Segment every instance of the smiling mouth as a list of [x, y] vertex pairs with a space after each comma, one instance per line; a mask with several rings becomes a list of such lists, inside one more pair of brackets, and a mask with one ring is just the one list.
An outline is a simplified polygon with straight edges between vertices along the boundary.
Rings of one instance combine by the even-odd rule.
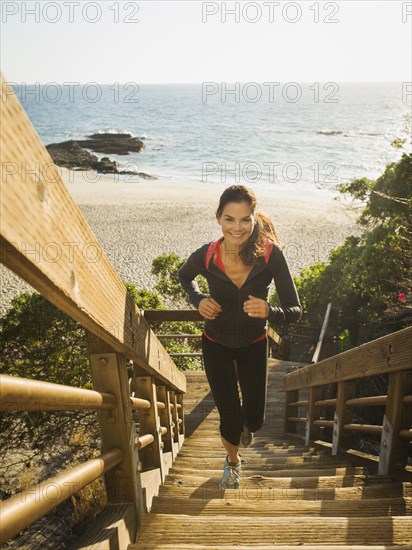
[[241, 237], [243, 234], [244, 233], [238, 234], [231, 233], [232, 236], [237, 237]]

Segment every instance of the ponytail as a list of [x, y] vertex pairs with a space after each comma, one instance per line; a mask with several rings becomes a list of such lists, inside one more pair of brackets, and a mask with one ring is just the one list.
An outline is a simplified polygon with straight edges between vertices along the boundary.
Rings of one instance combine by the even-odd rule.
[[255, 263], [260, 256], [265, 256], [267, 243], [271, 242], [279, 246], [283, 250], [286, 245], [279, 240], [276, 230], [272, 221], [265, 213], [260, 210], [257, 210], [255, 216], [255, 226], [250, 236], [240, 251], [239, 256], [245, 264], [249, 265]]

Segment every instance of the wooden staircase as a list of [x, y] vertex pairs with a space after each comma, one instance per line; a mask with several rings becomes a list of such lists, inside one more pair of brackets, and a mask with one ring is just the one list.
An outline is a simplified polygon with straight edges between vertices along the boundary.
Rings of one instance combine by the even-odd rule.
[[225, 453], [220, 441], [218, 415], [204, 372], [187, 373], [187, 393], [185, 397], [185, 417], [186, 435], [183, 445], [158, 494], [153, 499], [150, 511], [144, 515], [137, 543], [129, 545], [128, 550], [224, 548], [275, 548], [279, 550], [302, 545], [308, 549], [323, 548], [386, 550], [412, 547], [412, 484], [386, 475], [373, 475], [367, 467], [354, 465], [349, 459], [327, 455], [327, 451], [306, 446], [296, 438], [287, 440], [283, 437], [285, 393], [282, 389], [282, 379], [291, 363], [269, 359], [266, 414], [264, 426], [256, 433], [251, 447], [239, 450], [242, 457], [241, 489], [218, 490]]
[[[312, 364], [287, 375], [291, 363], [269, 360], [268, 395], [265, 425], [257, 433], [252, 447], [241, 451], [243, 462], [241, 489], [221, 491], [217, 488], [225, 456], [219, 437], [218, 417], [204, 372], [183, 374], [151, 328], [149, 321], [203, 321], [198, 310], [174, 310], [140, 311], [106, 254], [102, 253], [97, 262], [86, 262], [82, 247], [68, 247], [67, 243], [98, 243], [13, 91], [0, 73], [2, 131], [0, 137], [1, 162], [7, 173], [2, 184], [2, 218], [0, 242], [3, 263], [64, 313], [86, 329], [87, 348], [94, 390], [1, 374], [1, 409], [7, 412], [67, 410], [97, 410], [102, 443], [99, 455], [10, 497], [1, 506], [0, 544], [5, 543], [103, 474], [108, 505], [74, 546], [75, 550], [103, 550], [145, 548], [286, 548], [303, 545], [308, 549], [412, 548], [411, 490], [412, 470], [409, 461], [412, 438], [412, 327], [408, 327], [334, 356], [336, 349], [321, 359], [331, 307], [327, 311]], [[352, 433], [381, 433], [380, 457], [360, 456], [359, 452], [350, 453]], [[385, 396], [355, 396], [355, 380], [379, 374], [389, 375]], [[381, 425], [357, 424], [353, 406], [386, 406]], [[33, 250], [47, 250], [51, 238], [58, 253], [58, 262], [39, 261]], [[287, 352], [288, 340], [269, 330], [269, 337]], [[329, 384], [336, 384], [336, 398], [322, 394]], [[317, 438], [333, 427], [332, 442]], [[297, 436], [301, 428], [306, 429], [307, 447]], [[330, 412], [319, 419], [316, 413], [328, 406]], [[302, 406], [306, 407], [305, 416], [298, 412]], [[172, 337], [189, 338], [183, 334]]]

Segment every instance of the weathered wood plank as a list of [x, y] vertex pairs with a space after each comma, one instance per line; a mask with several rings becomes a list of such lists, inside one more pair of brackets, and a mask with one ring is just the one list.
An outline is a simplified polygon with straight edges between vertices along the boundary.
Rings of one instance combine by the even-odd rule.
[[148, 514], [136, 545], [131, 545], [128, 550], [143, 548], [146, 544], [164, 543], [166, 537], [168, 544], [201, 542], [205, 547], [218, 544], [233, 544], [234, 540], [241, 541], [243, 545], [251, 545], [255, 548], [263, 544], [286, 544], [295, 545], [323, 543], [329, 544], [411, 544], [412, 518], [403, 516], [386, 516], [368, 517], [366, 522], [365, 517], [300, 517], [299, 521], [286, 517], [261, 517], [257, 522], [255, 517], [239, 517], [228, 514], [211, 517], [205, 516], [194, 517], [181, 514]]
[[409, 429], [412, 424], [412, 408], [408, 404], [403, 402], [403, 397], [412, 393], [412, 369], [402, 372], [393, 372], [389, 374], [387, 398], [383, 423], [383, 428], [380, 449], [380, 457], [378, 473], [382, 474], [386, 474], [392, 471], [395, 464], [403, 467], [407, 464], [410, 447], [409, 442], [400, 438], [399, 433], [402, 428]]
[[320, 436], [320, 427], [312, 423], [318, 419], [319, 413], [319, 407], [315, 407], [315, 402], [321, 399], [323, 394], [324, 387], [320, 386], [321, 387], [313, 387], [309, 388], [308, 395], [308, 405], [306, 411], [305, 441], [305, 445], [309, 445], [311, 441]]
[[[363, 474], [356, 474], [354, 475], [306, 476], [294, 477], [278, 476], [280, 477], [264, 476], [259, 475], [255, 478], [251, 477], [247, 479], [243, 479], [242, 486], [245, 490], [260, 487], [270, 487], [285, 488], [289, 487], [300, 488], [318, 488], [339, 487], [360, 485], [364, 485], [368, 483], [368, 476]], [[198, 487], [203, 484], [210, 484], [211, 487], [217, 487], [221, 476], [210, 477], [206, 476], [173, 475], [169, 474], [165, 481], [165, 485], [174, 485], [190, 487]]]
[[239, 499], [234, 498], [218, 499], [188, 499], [184, 497], [176, 497], [165, 499], [155, 498], [150, 513], [175, 514], [178, 509], [180, 514], [202, 516], [225, 515], [230, 508], [230, 514], [238, 516], [286, 517], [300, 516], [327, 517], [380, 516], [403, 515], [408, 516], [412, 515], [412, 498], [383, 498], [355, 500], [331, 500], [325, 508], [323, 500], [300, 500], [295, 491], [294, 498], [287, 498], [286, 492], [281, 499], [271, 498], [262, 499], [260, 492], [250, 493], [247, 498]]
[[382, 337], [321, 361], [313, 365], [305, 366], [294, 372], [285, 375], [283, 385], [284, 391], [296, 390], [300, 388], [315, 386], [383, 373], [406, 369], [410, 368], [410, 359], [412, 355], [412, 327], [408, 327], [393, 333]]
[[[324, 455], [302, 456], [274, 456], [273, 452], [269, 451], [265, 452], [257, 452], [249, 448], [247, 453], [241, 448], [242, 462], [242, 468], [258, 467], [264, 469], [295, 468], [302, 468], [304, 464], [313, 468], [321, 468], [337, 466], [348, 466], [348, 460], [332, 456]], [[204, 453], [201, 459], [203, 467], [209, 467], [214, 468], [221, 465], [226, 455], [224, 450], [219, 456], [212, 453]], [[173, 466], [180, 467], [193, 467], [194, 462], [199, 459], [199, 453], [188, 453], [183, 451], [184, 447], [179, 454], [179, 460]]]
[[[171, 485], [162, 485], [159, 490], [159, 496], [167, 503], [167, 498], [185, 498], [190, 502], [194, 502], [199, 499], [205, 502], [211, 499], [219, 499], [223, 501], [234, 499], [238, 502], [244, 501], [249, 502], [254, 499], [268, 503], [273, 500], [289, 500], [293, 501], [308, 500], [322, 501], [337, 500], [357, 500], [374, 499], [394, 497], [412, 498], [412, 484], [408, 482], [395, 482], [387, 479], [379, 483], [375, 483], [368, 485], [359, 485], [321, 488], [295, 487], [276, 487], [272, 486], [264, 487], [257, 484], [254, 488], [248, 487], [239, 490], [233, 489], [222, 490], [211, 484], [202, 485], [198, 487]], [[329, 503], [324, 503], [326, 508]]]
[[[388, 550], [411, 550], [411, 545], [360, 545], [348, 545], [344, 544], [332, 545], [326, 544], [308, 545], [304, 544], [304, 550]], [[277, 544], [273, 545], [258, 544], [254, 543], [253, 547], [241, 545], [212, 545], [213, 550], [253, 550], [257, 548], [260, 550], [292, 550], [290, 545]], [[189, 544], [157, 544], [153, 545], [144, 543], [144, 550], [205, 550], [205, 545]], [[133, 550], [140, 547], [132, 545], [129, 550]]]
[[159, 490], [162, 482], [160, 468], [156, 468], [151, 470], [146, 471], [142, 471], [140, 474], [141, 483], [143, 491], [143, 505], [146, 513], [151, 510], [152, 502], [154, 497], [159, 494]]
[[140, 450], [139, 455], [144, 469], [159, 469], [163, 483], [165, 475], [165, 466], [163, 458], [163, 451], [162, 440], [160, 430], [160, 423], [158, 407], [157, 390], [154, 377], [148, 376], [135, 376], [134, 378], [137, 394], [150, 402], [151, 408], [139, 411], [139, 435], [152, 434], [155, 440], [149, 445]]
[[61, 179], [60, 174], [17, 98], [0, 73], [2, 130], [0, 139], [1, 161], [1, 200], [0, 204], [1, 232], [0, 239], [1, 261], [38, 291], [51, 302], [117, 351], [126, 355], [146, 371], [183, 392], [187, 389], [185, 377], [177, 368], [128, 293], [126, 287], [103, 250]]
[[344, 430], [344, 426], [352, 423], [353, 413], [352, 407], [346, 406], [346, 401], [354, 397], [356, 389], [356, 384], [354, 380], [349, 381], [339, 381], [337, 384], [337, 398], [336, 409], [334, 415], [334, 423], [332, 447], [332, 455], [335, 455], [342, 450], [350, 449], [353, 435], [352, 431]]
[[[365, 474], [369, 473], [367, 467], [357, 466], [338, 466], [332, 468], [329, 466], [306, 467], [298, 464], [294, 467], [272, 466], [263, 467], [257, 462], [253, 464], [247, 464], [242, 467], [243, 479], [248, 479], [253, 476], [263, 476], [268, 478], [289, 477], [312, 477], [316, 475], [324, 477], [325, 476], [344, 475]], [[169, 475], [174, 476], [188, 476], [192, 475], [206, 477], [220, 477], [223, 470], [223, 460], [219, 464], [215, 464], [215, 468], [205, 466], [202, 460], [202, 467], [194, 469], [193, 465], [186, 465], [176, 464], [169, 470]]]
[[94, 522], [83, 536], [71, 547], [71, 550], [111, 550], [114, 548], [127, 548], [130, 540], [134, 541], [136, 538], [136, 523], [134, 506], [131, 504], [119, 504], [117, 505], [108, 505]]

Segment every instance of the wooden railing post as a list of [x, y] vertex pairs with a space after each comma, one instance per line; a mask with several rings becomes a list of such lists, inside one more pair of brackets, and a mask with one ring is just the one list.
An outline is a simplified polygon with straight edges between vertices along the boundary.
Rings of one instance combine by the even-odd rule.
[[183, 443], [185, 436], [184, 410], [183, 396], [183, 392], [176, 392], [176, 399], [177, 403], [176, 405], [178, 418], [177, 419], [178, 425], [177, 423], [178, 440], [179, 450]]
[[[288, 417], [292, 416], [291, 411], [292, 407], [288, 406], [290, 402], [291, 403], [298, 401], [299, 397], [299, 390], [291, 390], [286, 392], [284, 412], [284, 433], [289, 433], [293, 434], [297, 433], [297, 423], [288, 421]], [[297, 412], [297, 406], [296, 409]]]
[[179, 448], [179, 424], [178, 420], [179, 420], [178, 410], [177, 403], [178, 405], [176, 393], [173, 389], [168, 393], [170, 393], [170, 401], [173, 406], [172, 411], [172, 420], [174, 424], [173, 437], [173, 446], [177, 455]]
[[159, 401], [165, 403], [165, 408], [159, 410], [160, 422], [161, 426], [165, 426], [168, 431], [164, 435], [162, 440], [164, 444], [163, 449], [163, 453], [170, 452], [172, 461], [174, 460], [175, 456], [173, 445], [173, 437], [174, 431], [172, 414], [171, 407], [170, 395], [166, 385], [157, 385], [157, 394]]
[[388, 385], [386, 406], [384, 415], [379, 458], [378, 474], [388, 475], [396, 465], [403, 467], [406, 465], [408, 456], [408, 442], [403, 440], [399, 436], [399, 431], [404, 428], [410, 428], [412, 421], [412, 408], [402, 401], [404, 395], [412, 394], [412, 370], [400, 371], [390, 372], [388, 378]]
[[341, 381], [337, 382], [337, 396], [336, 407], [334, 415], [334, 423], [332, 445], [332, 455], [337, 455], [342, 450], [351, 448], [352, 436], [352, 432], [344, 430], [344, 425], [352, 423], [352, 416], [353, 414], [352, 407], [346, 405], [347, 400], [355, 397], [356, 382], [354, 380], [350, 381]]
[[140, 450], [140, 459], [144, 469], [148, 469], [159, 468], [161, 481], [163, 483], [165, 477], [163, 455], [163, 446], [160, 428], [161, 429], [157, 399], [157, 395], [155, 377], [148, 375], [146, 376], [135, 376], [135, 386], [138, 397], [148, 400], [151, 405], [150, 409], [146, 409], [139, 411], [139, 435], [150, 434], [154, 435], [154, 441], [149, 445]]
[[87, 343], [93, 384], [95, 390], [114, 394], [117, 401], [117, 408], [99, 411], [99, 419], [102, 447], [103, 452], [116, 448], [122, 449], [124, 460], [115, 468], [105, 474], [105, 481], [108, 501], [112, 504], [117, 503], [132, 503], [135, 509], [136, 519], [136, 525], [135, 532], [130, 535], [135, 536], [139, 528], [143, 513], [142, 489], [137, 471], [138, 455], [135, 445], [136, 429], [132, 417], [127, 369], [127, 360], [125, 356], [110, 349], [110, 346], [86, 330]]
[[322, 398], [323, 390], [323, 386], [318, 386], [314, 387], [308, 387], [308, 397], [307, 416], [305, 438], [305, 445], [309, 446], [312, 441], [320, 436], [320, 427], [313, 424], [314, 421], [318, 415], [319, 408], [315, 406], [315, 402]]

